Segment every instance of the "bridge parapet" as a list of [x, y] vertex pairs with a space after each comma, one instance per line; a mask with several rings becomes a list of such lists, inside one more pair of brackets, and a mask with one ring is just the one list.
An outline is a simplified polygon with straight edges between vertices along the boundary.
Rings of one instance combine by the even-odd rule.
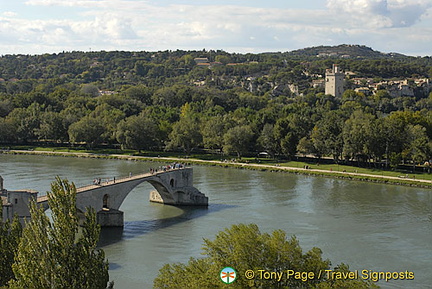
[[[123, 213], [119, 209], [127, 195], [137, 186], [146, 181], [154, 187], [155, 191], [150, 192], [150, 201], [160, 203], [178, 206], [208, 206], [208, 198], [193, 186], [193, 168], [179, 167], [157, 171], [120, 178], [115, 178], [108, 180], [99, 180], [90, 185], [88, 185], [77, 188], [76, 204], [78, 209], [82, 212], [86, 211], [88, 207], [94, 208], [98, 215], [98, 221], [103, 226], [123, 226]], [[48, 209], [48, 196], [38, 196], [37, 201], [45, 210]]]

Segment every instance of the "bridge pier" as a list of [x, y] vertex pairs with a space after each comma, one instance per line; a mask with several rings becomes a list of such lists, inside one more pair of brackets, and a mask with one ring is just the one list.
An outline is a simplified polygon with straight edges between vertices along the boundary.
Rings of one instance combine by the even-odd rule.
[[119, 210], [113, 209], [104, 209], [98, 212], [97, 213], [97, 220], [98, 224], [102, 227], [123, 227], [124, 225], [124, 212]]

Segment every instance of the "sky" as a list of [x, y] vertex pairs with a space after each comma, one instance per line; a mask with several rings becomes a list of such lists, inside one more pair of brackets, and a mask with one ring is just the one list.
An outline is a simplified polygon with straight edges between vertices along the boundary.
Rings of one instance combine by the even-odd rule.
[[31, 54], [58, 53], [64, 51], [111, 51], [115, 50], [136, 51], [184, 50], [222, 50], [233, 53], [285, 52], [308, 47], [324, 45], [355, 44], [365, 45], [381, 52], [395, 52], [416, 56], [432, 56], [432, 0], [231, 0], [178, 0], [28, 0], [0, 0], [0, 55], [11, 54]]

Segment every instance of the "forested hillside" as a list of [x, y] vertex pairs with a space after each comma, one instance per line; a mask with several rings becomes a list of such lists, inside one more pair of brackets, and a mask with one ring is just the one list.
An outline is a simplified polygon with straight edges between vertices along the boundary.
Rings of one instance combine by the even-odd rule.
[[[88, 146], [109, 145], [142, 150], [182, 150], [189, 152], [198, 148], [240, 156], [264, 151], [273, 156], [289, 158], [297, 154], [313, 154], [318, 157], [331, 156], [336, 159], [380, 160], [389, 159], [394, 166], [402, 161], [423, 163], [431, 158], [432, 144], [432, 97], [429, 87], [416, 87], [416, 79], [429, 79], [432, 74], [432, 59], [428, 57], [410, 57], [397, 54], [383, 54], [362, 46], [338, 46], [283, 53], [239, 54], [220, 51], [102, 52], [69, 52], [39, 55], [5, 55], [0, 58], [0, 142], [4, 147], [15, 144], [40, 143], [84, 144]], [[347, 88], [341, 100], [325, 94], [322, 87], [312, 85], [313, 81], [322, 78], [325, 72], [333, 64], [337, 64], [361, 82], [363, 78], [375, 81], [405, 79], [415, 95], [393, 97], [384, 87], [369, 95], [352, 90], [353, 80], [347, 78]]]

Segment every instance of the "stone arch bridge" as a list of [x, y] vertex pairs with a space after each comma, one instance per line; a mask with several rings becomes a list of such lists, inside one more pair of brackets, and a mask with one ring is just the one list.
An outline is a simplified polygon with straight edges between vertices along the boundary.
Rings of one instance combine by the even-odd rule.
[[[180, 206], [208, 206], [208, 198], [193, 186], [193, 168], [177, 168], [166, 170], [135, 175], [119, 179], [115, 178], [107, 181], [103, 181], [90, 185], [77, 188], [76, 202], [78, 210], [85, 212], [88, 207], [94, 208], [97, 213], [98, 221], [100, 225], [105, 227], [114, 226], [123, 226], [123, 212], [118, 210], [126, 197], [135, 187], [144, 182], [150, 183], [155, 189], [155, 191], [150, 192], [150, 201], [166, 204]], [[37, 198], [37, 203], [48, 209], [48, 196], [41, 196]]]

